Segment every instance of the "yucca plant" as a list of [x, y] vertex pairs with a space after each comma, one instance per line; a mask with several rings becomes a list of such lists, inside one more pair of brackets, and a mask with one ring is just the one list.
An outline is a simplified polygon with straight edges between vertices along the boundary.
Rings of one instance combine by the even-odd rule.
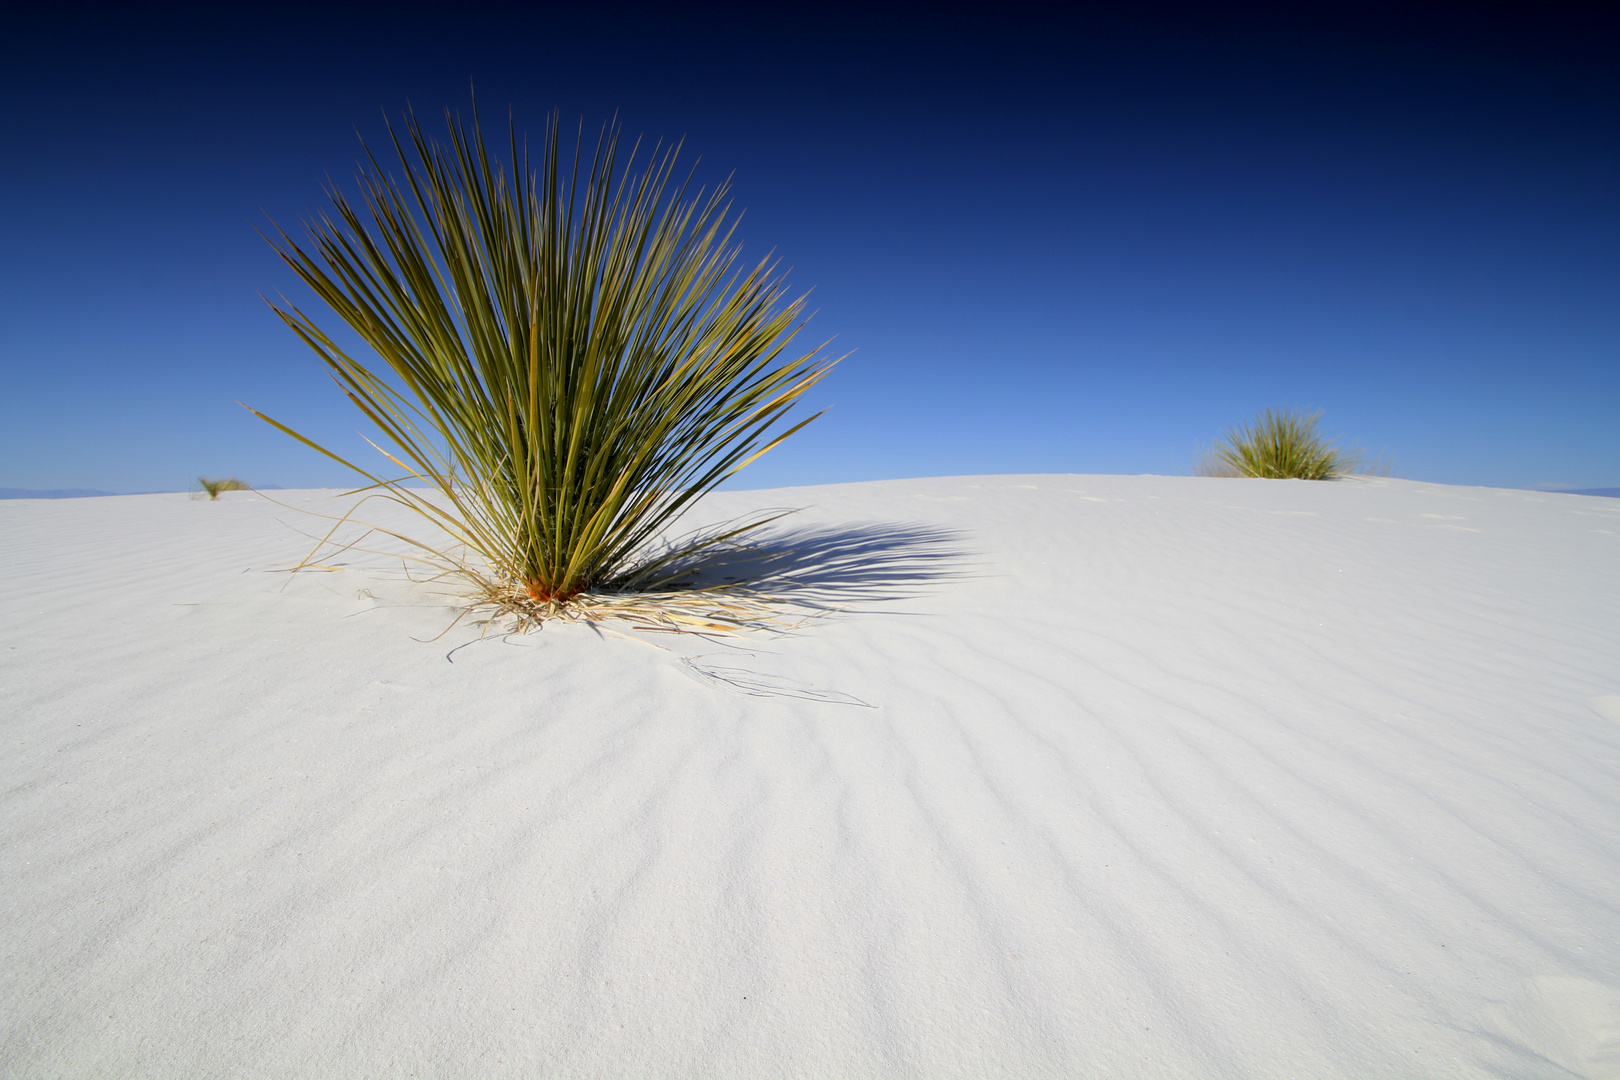
[[198, 482], [203, 492], [207, 494], [210, 501], [216, 500], [221, 492], [251, 490], [250, 486], [246, 482], [234, 477], [217, 480], [213, 480], [203, 477], [199, 477]]
[[733, 540], [740, 527], [652, 551], [649, 546], [697, 498], [816, 418], [779, 430], [776, 423], [832, 366], [818, 350], [789, 359], [782, 355], [804, 324], [803, 297], [789, 301], [772, 259], [741, 268], [725, 183], [707, 195], [675, 177], [679, 144], [660, 151], [637, 173], [635, 147], [621, 160], [618, 127], [607, 125], [592, 149], [579, 137], [571, 162], [562, 160], [560, 123], [553, 113], [536, 163], [511, 128], [506, 163], [486, 146], [475, 107], [470, 127], [447, 112], [448, 144], [430, 139], [412, 116], [388, 132], [402, 172], [388, 176], [367, 148], [358, 205], [332, 187], [332, 211], [306, 223], [310, 242], [301, 245], [278, 227], [271, 243], [294, 272], [381, 359], [382, 370], [345, 351], [301, 309], [285, 301], [272, 306], [391, 445], [379, 447], [405, 474], [385, 477], [260, 414], [261, 418], [363, 476], [370, 485], [442, 526], [450, 545], [404, 539], [471, 580], [482, 597], [530, 621], [569, 611], [576, 598], [657, 587], [664, 567], [690, 566], [695, 550]]
[[1255, 420], [1230, 429], [1223, 440], [1218, 439], [1198, 470], [1205, 475], [1328, 480], [1355, 471], [1359, 459], [1356, 455], [1343, 451], [1316, 432], [1321, 412], [1308, 414], [1267, 409]]

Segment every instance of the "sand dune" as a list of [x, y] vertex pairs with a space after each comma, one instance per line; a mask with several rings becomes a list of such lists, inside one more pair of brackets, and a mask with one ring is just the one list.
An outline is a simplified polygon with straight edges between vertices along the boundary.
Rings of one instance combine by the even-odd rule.
[[[778, 586], [835, 609], [787, 636], [724, 642], [554, 624], [525, 637], [485, 637], [455, 617], [441, 586], [408, 581], [387, 558], [350, 553], [336, 570], [287, 576], [311, 522], [254, 494], [0, 502], [0, 870], [0, 1075], [38, 1077], [1497, 1077], [1620, 1077], [1620, 501], [1376, 479], [1333, 483], [1049, 475], [918, 480], [711, 495], [695, 516], [720, 521], [762, 506], [803, 506], [773, 540]], [[331, 492], [274, 493], [289, 505], [326, 510]]]

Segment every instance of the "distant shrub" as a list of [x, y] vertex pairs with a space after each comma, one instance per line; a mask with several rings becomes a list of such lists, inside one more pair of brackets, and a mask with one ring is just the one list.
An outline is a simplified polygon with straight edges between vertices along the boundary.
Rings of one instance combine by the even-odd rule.
[[1321, 412], [1308, 414], [1267, 409], [1256, 420], [1229, 429], [1224, 439], [1217, 440], [1196, 469], [1200, 475], [1325, 480], [1360, 471], [1361, 459], [1358, 454], [1342, 450], [1316, 432]]
[[202, 489], [208, 496], [210, 501], [217, 499], [221, 492], [251, 490], [250, 485], [243, 481], [234, 477], [216, 480], [199, 477], [198, 482]]

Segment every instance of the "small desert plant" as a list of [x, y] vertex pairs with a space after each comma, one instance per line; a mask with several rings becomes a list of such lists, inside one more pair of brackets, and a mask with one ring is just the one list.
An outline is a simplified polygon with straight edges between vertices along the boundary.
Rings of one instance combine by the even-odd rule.
[[221, 492], [252, 490], [246, 482], [234, 477], [216, 480], [211, 480], [204, 477], [199, 477], [198, 482], [203, 492], [207, 494], [210, 501], [217, 499]]
[[643, 172], [634, 172], [635, 149], [621, 162], [616, 125], [605, 127], [591, 152], [581, 137], [570, 164], [562, 159], [558, 118], [551, 118], [536, 169], [512, 130], [509, 167], [486, 147], [475, 106], [470, 128], [448, 113], [449, 145], [425, 137], [413, 116], [389, 132], [402, 169], [399, 179], [385, 174], [370, 151], [360, 177], [360, 208], [335, 188], [329, 191], [335, 213], [306, 223], [312, 243], [307, 250], [278, 228], [273, 245], [292, 270], [380, 357], [394, 381], [345, 351], [302, 310], [285, 302], [274, 310], [325, 362], [333, 379], [393, 446], [382, 453], [408, 475], [384, 478], [259, 413], [262, 419], [364, 476], [373, 488], [429, 518], [450, 535], [449, 544], [423, 543], [401, 535], [429, 560], [469, 580], [477, 598], [517, 615], [520, 625], [570, 611], [590, 593], [625, 592], [664, 584], [660, 569], [683, 564], [705, 546], [732, 542], [745, 525], [651, 552], [650, 545], [694, 500], [816, 418], [776, 433], [767, 430], [833, 366], [816, 351], [785, 361], [781, 355], [804, 323], [803, 298], [790, 301], [769, 257], [749, 270], [740, 269], [724, 184], [708, 195], [673, 181], [678, 145], [654, 154]]
[[1234, 427], [1206, 453], [1197, 470], [1201, 475], [1328, 480], [1357, 471], [1360, 456], [1340, 449], [1317, 433], [1321, 412], [1308, 414], [1267, 409], [1254, 421]]

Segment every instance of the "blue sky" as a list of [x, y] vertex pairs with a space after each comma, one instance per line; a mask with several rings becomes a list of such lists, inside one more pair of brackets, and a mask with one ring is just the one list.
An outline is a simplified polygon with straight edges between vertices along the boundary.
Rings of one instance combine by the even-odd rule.
[[379, 139], [382, 111], [466, 109], [471, 82], [486, 113], [538, 138], [550, 109], [595, 126], [616, 112], [628, 133], [684, 140], [705, 181], [732, 176], [749, 255], [776, 249], [818, 312], [807, 333], [855, 352], [815, 394], [828, 415], [744, 473], [749, 487], [930, 475], [1019, 472], [1186, 473], [1198, 447], [1266, 406], [1323, 409], [1328, 432], [1392, 458], [1398, 475], [1457, 484], [1620, 486], [1620, 64], [1620, 37], [1599, 9], [1457, 3], [1377, 8], [1230, 8], [1218, 15], [1139, 6], [1129, 18], [1073, 12], [1059, 21], [1010, 9], [979, 23], [877, 8], [817, 9], [790, 23], [735, 9], [580, 14], [544, 8], [286, 6], [247, 22], [209, 9], [135, 17], [60, 7], [16, 25], [0, 46], [0, 246], [0, 487], [163, 491], [211, 473], [288, 487], [345, 485], [343, 471], [249, 416], [238, 399], [345, 448], [359, 446], [360, 420], [259, 294], [303, 296], [255, 230], [269, 215], [288, 227], [322, 207], [324, 177], [352, 178], [361, 134]]

